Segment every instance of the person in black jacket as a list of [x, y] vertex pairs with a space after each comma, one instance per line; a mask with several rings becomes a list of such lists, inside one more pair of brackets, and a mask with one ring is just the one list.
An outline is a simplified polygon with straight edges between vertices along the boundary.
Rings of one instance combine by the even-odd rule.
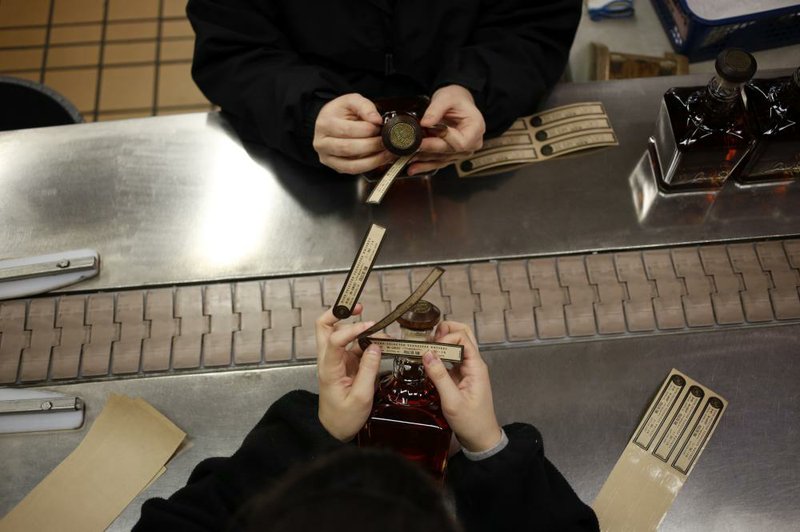
[[197, 35], [192, 74], [202, 92], [225, 111], [246, 140], [261, 142], [309, 165], [319, 162], [343, 173], [357, 174], [377, 167], [391, 160], [378, 135], [381, 118], [371, 100], [379, 97], [429, 95], [432, 101], [421, 123], [426, 128], [442, 121], [449, 126], [445, 137], [425, 139], [408, 173], [422, 173], [446, 165], [481, 146], [484, 133], [490, 136], [502, 133], [516, 118], [532, 113], [562, 74], [580, 17], [581, 0], [360, 0], [189, 0], [187, 14]]
[[[432, 352], [424, 356], [425, 371], [439, 391], [443, 412], [462, 448], [447, 462], [445, 491], [435, 486], [418, 466], [382, 451], [358, 449], [351, 444], [370, 413], [381, 356], [380, 349], [373, 344], [363, 354], [354, 340], [373, 323], [340, 324], [329, 309], [317, 322], [319, 397], [307, 391], [293, 391], [275, 402], [230, 458], [210, 458], [200, 463], [190, 475], [187, 485], [167, 499], [152, 499], [144, 503], [135, 531], [165, 530], [204, 531], [239, 529], [250, 530], [336, 532], [387, 532], [406, 530], [426, 532], [506, 532], [545, 530], [599, 530], [594, 511], [581, 502], [562, 475], [544, 456], [541, 435], [532, 425], [516, 423], [500, 428], [495, 417], [488, 369], [480, 354], [472, 331], [461, 323], [445, 321], [436, 330], [436, 341], [464, 345], [464, 360], [452, 374]], [[444, 496], [450, 492], [455, 503], [455, 518], [448, 516]]]

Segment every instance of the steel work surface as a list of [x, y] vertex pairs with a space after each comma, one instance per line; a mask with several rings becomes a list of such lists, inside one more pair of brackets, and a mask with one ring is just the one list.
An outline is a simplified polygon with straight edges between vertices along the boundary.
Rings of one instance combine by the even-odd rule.
[[[796, 451], [800, 410], [796, 390], [800, 374], [797, 346], [800, 324], [699, 334], [681, 334], [485, 351], [492, 375], [497, 412], [501, 422], [522, 421], [535, 424], [543, 433], [546, 452], [584, 500], [591, 502], [618, 458], [658, 386], [674, 366], [726, 397], [731, 404], [708, 446], [664, 521], [664, 531], [794, 530], [800, 517], [798, 477], [800, 457]], [[50, 388], [80, 395], [86, 401], [88, 420], [95, 418], [110, 392], [142, 396], [188, 433], [192, 445], [169, 464], [166, 473], [128, 507], [111, 529], [128, 530], [138, 517], [140, 504], [149, 497], [166, 496], [185, 483], [191, 468], [205, 457], [231, 454], [271, 402], [292, 388], [316, 389], [313, 366], [108, 381], [60, 386]], [[83, 431], [0, 437], [0, 446], [7, 465], [0, 489], [0, 513], [5, 512], [65, 457], [87, 432]]]
[[[347, 270], [370, 220], [389, 228], [377, 265], [396, 266], [528, 256], [798, 234], [800, 209], [769, 210], [763, 203], [738, 205], [702, 220], [690, 219], [681, 210], [656, 225], [640, 224], [628, 178], [637, 165], [652, 131], [662, 92], [671, 85], [705, 83], [704, 75], [629, 81], [560, 85], [545, 107], [596, 99], [603, 102], [621, 145], [592, 153], [539, 163], [502, 176], [458, 180], [452, 168], [427, 182], [412, 180], [395, 184], [380, 207], [367, 207], [359, 196], [360, 179], [310, 170], [264, 149], [249, 147], [245, 150], [216, 113], [174, 116], [0, 133], [0, 255], [11, 257], [42, 254], [66, 249], [93, 248], [101, 253], [101, 275], [73, 289], [88, 290]], [[798, 200], [798, 182], [767, 202]]]
[[[560, 86], [546, 106], [593, 100], [604, 101], [621, 146], [535, 165], [507, 175], [461, 180], [444, 171], [430, 180], [398, 182], [379, 208], [364, 207], [361, 180], [305, 169], [261, 148], [243, 148], [218, 114], [163, 117], [0, 134], [0, 257], [15, 257], [83, 247], [96, 248], [102, 257], [101, 275], [70, 290], [76, 299], [99, 302], [94, 314], [75, 326], [101, 327], [105, 348], [89, 349], [93, 360], [111, 361], [100, 381], [47, 386], [79, 394], [87, 402], [89, 422], [96, 416], [109, 392], [142, 396], [188, 432], [193, 445], [170, 464], [167, 473], [129, 507], [112, 528], [129, 529], [144, 498], [173, 492], [201, 458], [230, 453], [273, 400], [290, 388], [315, 388], [312, 366], [237, 370], [232, 360], [226, 371], [115, 379], [113, 343], [120, 323], [148, 339], [136, 297], [119, 297], [150, 287], [178, 300], [185, 292], [191, 313], [164, 312], [165, 321], [191, 318], [194, 350], [209, 338], [219, 356], [213, 321], [219, 314], [226, 337], [236, 330], [236, 319], [206, 308], [210, 286], [213, 304], [225, 303], [233, 281], [288, 287], [281, 320], [299, 336], [304, 305], [295, 301], [298, 279], [335, 277], [348, 268], [370, 220], [389, 228], [379, 261], [382, 281], [397, 267], [423, 268], [444, 263], [452, 275], [466, 269], [466, 280], [440, 291], [452, 315], [497, 327], [484, 304], [492, 292], [492, 312], [504, 314], [507, 342], [484, 342], [501, 421], [530, 421], [542, 429], [547, 452], [588, 503], [594, 498], [663, 378], [674, 366], [729, 399], [729, 410], [665, 521], [664, 530], [792, 530], [799, 518], [800, 460], [794, 450], [798, 436], [798, 340], [800, 328], [793, 313], [798, 267], [788, 243], [799, 234], [798, 183], [718, 202], [707, 212], [700, 196], [657, 200], [644, 217], [637, 204], [641, 159], [662, 93], [668, 86], [704, 83], [704, 76]], [[630, 302], [632, 293], [659, 319], [658, 299], [668, 293], [672, 306], [661, 307], [663, 317], [684, 316], [688, 324], [674, 333], [661, 326], [607, 338], [598, 334], [542, 340], [537, 314], [554, 305], [567, 328], [576, 293], [602, 317], [604, 281]], [[87, 428], [75, 432], [0, 436], [0, 450], [7, 465], [0, 489], [0, 514], [9, 509], [77, 445]], [[549, 276], [551, 298], [544, 303], [533, 265], [546, 265], [581, 262], [591, 276], [590, 257], [644, 255], [653, 248], [655, 261], [671, 260], [674, 269], [627, 270], [616, 263], [617, 280], [589, 281], [597, 290], [590, 295], [582, 279]], [[539, 335], [527, 345], [514, 344], [506, 311], [517, 309], [500, 298], [496, 285], [473, 274], [492, 263], [501, 284], [503, 263], [494, 259], [515, 259], [526, 264], [535, 316], [518, 322]], [[14, 351], [21, 354], [37, 331], [37, 350], [61, 325], [46, 296], [2, 305], [10, 313], [0, 318], [16, 326]], [[726, 245], [729, 271], [710, 271], [704, 262], [693, 284], [678, 269], [673, 248], [739, 241], [759, 271], [738, 263]], [[714, 302], [715, 324], [693, 333], [686, 298], [706, 284], [714, 295], [726, 292], [746, 314], [749, 307], [770, 317], [735, 321], [724, 327]], [[774, 246], [776, 236], [784, 242], [785, 257], [768, 265], [758, 246]], [[22, 355], [18, 376], [39, 376], [48, 359], [37, 355], [28, 375]], [[85, 356], [82, 332], [70, 340]], [[136, 353], [129, 342], [117, 348]], [[113, 294], [92, 292], [133, 288]], [[304, 353], [311, 342], [303, 331]], [[283, 351], [286, 364], [298, 361]], [[454, 295], [462, 307], [453, 312]]]

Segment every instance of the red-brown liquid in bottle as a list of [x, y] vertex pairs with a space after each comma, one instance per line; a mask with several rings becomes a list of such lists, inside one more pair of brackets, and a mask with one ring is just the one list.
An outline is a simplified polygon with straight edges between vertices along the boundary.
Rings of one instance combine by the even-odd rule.
[[443, 478], [446, 465], [452, 432], [442, 413], [438, 394], [430, 381], [425, 377], [421, 364], [408, 363], [400, 358], [395, 364], [406, 365], [405, 374], [412, 379], [398, 378], [397, 371], [384, 376], [381, 380], [375, 395], [372, 413], [368, 421], [357, 437], [359, 445], [392, 449], [427, 470], [439, 481]]
[[753, 80], [744, 88], [748, 113], [757, 135], [757, 144], [739, 181], [748, 182], [779, 181], [800, 178], [800, 69], [792, 76], [774, 79], [761, 79]]
[[704, 87], [672, 88], [664, 96], [661, 120], [668, 120], [671, 127], [671, 139], [662, 138], [658, 150], [674, 150], [675, 156], [673, 164], [664, 164], [666, 157], [660, 157], [661, 168], [666, 178], [661, 184], [668, 189], [717, 188], [735, 171], [754, 144], [753, 135], [744, 117], [744, 110], [740, 101], [736, 101], [726, 116], [716, 120], [710, 120], [704, 116]]
[[[394, 370], [381, 378], [374, 397], [373, 408], [367, 422], [358, 435], [358, 445], [386, 448], [396, 451], [429, 472], [437, 480], [442, 481], [447, 461], [452, 432], [442, 412], [440, 400], [437, 390], [425, 374], [421, 360], [398, 357], [394, 360]], [[441, 316], [440, 310], [429, 302], [421, 300], [398, 319], [404, 340], [431, 341], [434, 329]]]
[[756, 60], [744, 50], [731, 48], [724, 50], [718, 55], [715, 65], [716, 74], [705, 87], [672, 88], [665, 93], [658, 118], [654, 138], [654, 146], [657, 162], [660, 169], [659, 184], [663, 189], [718, 189], [730, 177], [741, 170], [743, 162], [755, 144], [755, 138], [745, 114], [741, 97], [741, 86], [751, 79], [756, 69]]

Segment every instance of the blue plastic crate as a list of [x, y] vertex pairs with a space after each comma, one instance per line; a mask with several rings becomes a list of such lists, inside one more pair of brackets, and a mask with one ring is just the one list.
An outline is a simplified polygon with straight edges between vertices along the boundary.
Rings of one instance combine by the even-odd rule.
[[[712, 59], [724, 48], [737, 47], [752, 51], [783, 46], [800, 42], [800, 4], [784, 0], [651, 0], [657, 14], [675, 51], [688, 57], [691, 62]], [[800, 57], [790, 58], [792, 66], [800, 65]]]

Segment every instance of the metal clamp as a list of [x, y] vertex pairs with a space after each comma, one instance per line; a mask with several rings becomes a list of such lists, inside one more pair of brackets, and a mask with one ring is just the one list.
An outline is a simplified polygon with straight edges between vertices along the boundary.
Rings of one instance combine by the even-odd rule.
[[81, 249], [52, 254], [14, 259], [0, 260], [0, 300], [23, 297], [49, 291], [76, 283], [95, 276], [99, 273], [100, 265], [100, 258], [96, 251], [88, 249]]
[[74, 397], [69, 396], [65, 397], [35, 398], [0, 400], [0, 415], [5, 414], [19, 414], [42, 413], [83, 410], [83, 401], [78, 397]]

